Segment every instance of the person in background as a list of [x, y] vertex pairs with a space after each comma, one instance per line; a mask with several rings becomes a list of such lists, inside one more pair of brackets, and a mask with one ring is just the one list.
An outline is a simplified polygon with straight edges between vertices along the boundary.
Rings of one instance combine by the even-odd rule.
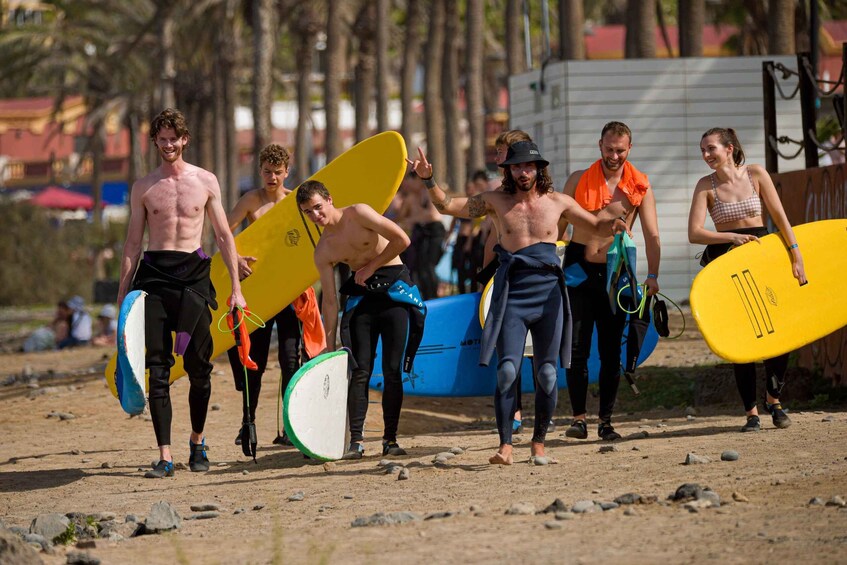
[[[791, 257], [793, 275], [801, 286], [807, 282], [802, 254], [771, 177], [765, 169], [758, 165], [745, 165], [744, 151], [733, 128], [711, 128], [703, 134], [700, 144], [701, 157], [714, 172], [698, 181], [693, 194], [688, 221], [688, 236], [691, 243], [707, 245], [701, 262], [703, 266], [737, 246], [755, 242], [768, 233], [765, 223], [764, 208], [778, 229]], [[787, 369], [789, 353], [764, 361], [767, 394], [764, 408], [770, 413], [775, 428], [788, 428], [792, 423], [779, 401]], [[737, 386], [747, 418], [741, 432], [759, 431], [761, 427], [757, 406], [756, 373], [755, 363], [732, 364]], [[715, 226], [715, 231], [705, 229], [704, 224], [707, 211]]]
[[117, 319], [115, 306], [111, 304], [106, 304], [101, 309], [97, 317], [96, 332], [92, 340], [92, 345], [99, 346], [115, 346], [117, 335]]
[[58, 350], [82, 345], [86, 345], [91, 341], [92, 335], [92, 320], [85, 308], [84, 299], [77, 295], [69, 299], [66, 303], [66, 307], [69, 312], [68, 335], [55, 343]]

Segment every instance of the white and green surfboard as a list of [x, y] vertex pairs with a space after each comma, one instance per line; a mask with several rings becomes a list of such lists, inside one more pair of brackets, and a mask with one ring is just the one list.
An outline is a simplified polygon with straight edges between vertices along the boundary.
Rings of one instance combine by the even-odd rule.
[[349, 360], [347, 351], [343, 350], [321, 355], [303, 365], [295, 374], [287, 386], [283, 408], [283, 422], [286, 435], [300, 451], [311, 458], [323, 461], [331, 461], [341, 459], [349, 441], [349, 430], [347, 410], [347, 404], [349, 381]]

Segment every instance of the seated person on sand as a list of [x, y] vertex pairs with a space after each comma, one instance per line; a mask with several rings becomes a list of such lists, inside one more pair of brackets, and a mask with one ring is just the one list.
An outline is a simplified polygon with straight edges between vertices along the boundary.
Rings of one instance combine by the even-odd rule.
[[116, 310], [115, 306], [111, 304], [107, 304], [102, 307], [97, 317], [96, 332], [91, 341], [92, 345], [99, 346], [116, 346], [117, 329]]
[[61, 349], [83, 345], [87, 345], [91, 340], [92, 334], [92, 320], [85, 308], [84, 300], [78, 295], [73, 297], [66, 302], [66, 306], [70, 313], [68, 331], [66, 336], [62, 339], [57, 339], [56, 344], [57, 349]]

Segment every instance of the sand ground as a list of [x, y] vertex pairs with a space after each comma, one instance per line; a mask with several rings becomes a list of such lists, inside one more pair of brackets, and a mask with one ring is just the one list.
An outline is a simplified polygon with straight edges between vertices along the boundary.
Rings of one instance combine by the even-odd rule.
[[[808, 505], [811, 498], [847, 497], [847, 411], [792, 411], [793, 427], [778, 431], [765, 416], [761, 433], [738, 434], [743, 418], [735, 407], [700, 407], [692, 420], [678, 407], [622, 415], [616, 423], [625, 440], [614, 443], [616, 451], [601, 454], [594, 424], [586, 441], [563, 438], [568, 402], [564, 391], [560, 397], [558, 429], [548, 437], [548, 451], [561, 463], [539, 468], [528, 463], [530, 432], [517, 435], [513, 467], [492, 467], [486, 461], [497, 446], [491, 399], [405, 399], [399, 438], [410, 454], [397, 460], [409, 469], [409, 480], [401, 481], [378, 466], [382, 424], [378, 393], [373, 393], [366, 426], [366, 456], [362, 461], [321, 464], [307, 461], [294, 449], [272, 445], [276, 424], [276, 370], [270, 370], [261, 396], [258, 419], [259, 445], [258, 465], [246, 458], [232, 441], [240, 425], [240, 393], [235, 392], [225, 359], [216, 361], [212, 401], [220, 409], [209, 411], [207, 434], [213, 467], [207, 474], [179, 470], [173, 478], [149, 481], [141, 476], [158, 455], [150, 421], [125, 416], [100, 375], [108, 350], [88, 348], [70, 352], [0, 353], [0, 380], [26, 372], [42, 376], [37, 387], [20, 382], [0, 387], [0, 520], [7, 526], [27, 526], [37, 514], [52, 512], [114, 512], [121, 523], [126, 515], [145, 516], [156, 501], [166, 500], [186, 519], [193, 504], [216, 503], [222, 508], [217, 519], [185, 520], [177, 532], [115, 541], [101, 540], [83, 550], [107, 563], [387, 563], [540, 562], [563, 563], [684, 563], [847, 562], [847, 507]], [[555, 519], [553, 514], [505, 515], [512, 504], [527, 503], [540, 511], [558, 498], [568, 506], [582, 500], [610, 501], [626, 492], [657, 497], [657, 502]], [[717, 363], [695, 331], [689, 330], [683, 340], [661, 343], [648, 364], [674, 367]], [[723, 505], [692, 512], [665, 499], [683, 483], [698, 483], [719, 493]], [[175, 461], [187, 463], [188, 410], [186, 378], [173, 385]], [[392, 526], [350, 527], [357, 517], [406, 510], [430, 519]], [[465, 450], [445, 465], [433, 465], [434, 456], [456, 446]], [[72, 545], [41, 556], [46, 563], [65, 563]], [[684, 466], [687, 453], [707, 456], [711, 463]], [[738, 451], [738, 461], [720, 461], [724, 450]], [[74, 414], [70, 421], [47, 416], [54, 411]], [[297, 491], [304, 493], [302, 501], [288, 501]]]

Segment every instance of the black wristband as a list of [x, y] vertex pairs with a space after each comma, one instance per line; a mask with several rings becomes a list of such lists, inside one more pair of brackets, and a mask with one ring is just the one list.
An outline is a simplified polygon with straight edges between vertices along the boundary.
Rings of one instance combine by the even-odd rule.
[[435, 181], [433, 176], [430, 177], [422, 180], [424, 184], [427, 189], [431, 189], [435, 187], [436, 185]]

